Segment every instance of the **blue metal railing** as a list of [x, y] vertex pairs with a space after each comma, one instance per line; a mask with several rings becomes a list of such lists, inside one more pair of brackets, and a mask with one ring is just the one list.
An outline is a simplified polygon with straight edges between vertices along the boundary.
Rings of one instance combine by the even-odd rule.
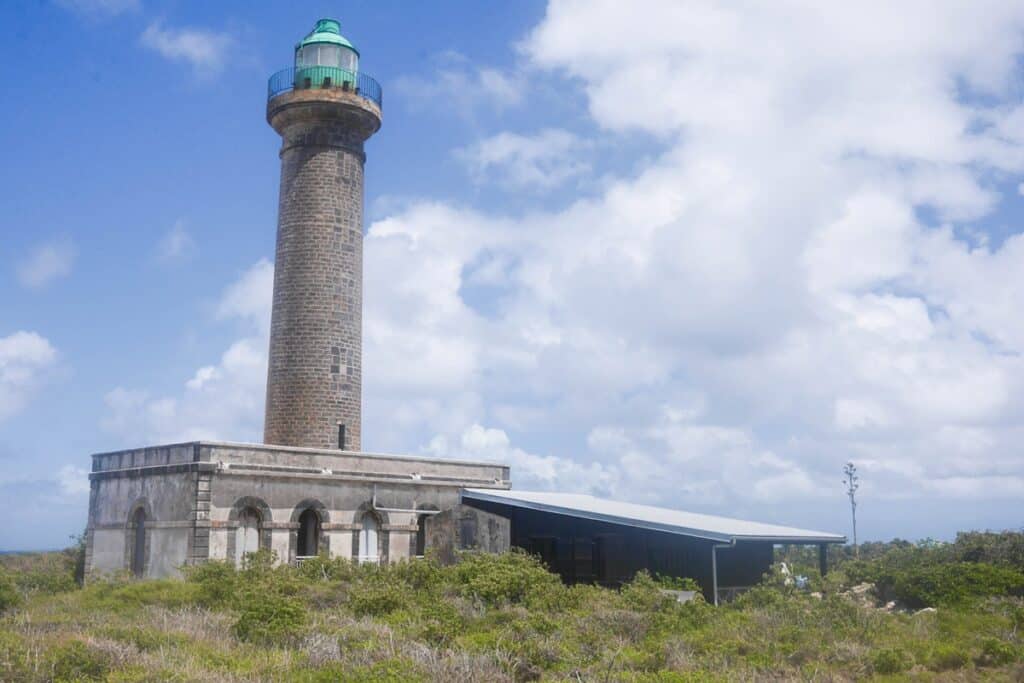
[[268, 100], [289, 91], [299, 89], [323, 89], [336, 88], [353, 92], [382, 108], [382, 88], [375, 79], [361, 72], [355, 72], [337, 67], [323, 66], [300, 66], [282, 70], [272, 75], [268, 82]]

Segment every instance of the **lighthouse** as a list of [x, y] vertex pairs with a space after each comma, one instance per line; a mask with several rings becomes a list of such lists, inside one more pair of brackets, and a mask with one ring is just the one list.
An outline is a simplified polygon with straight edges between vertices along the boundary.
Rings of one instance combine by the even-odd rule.
[[361, 71], [359, 51], [340, 33], [340, 23], [323, 18], [295, 48], [294, 66], [270, 77], [266, 119], [281, 137], [281, 167], [274, 284], [265, 416], [264, 443], [283, 446], [359, 450], [361, 445], [363, 204], [365, 155], [364, 144], [382, 125], [382, 92], [376, 81]]
[[295, 564], [317, 555], [366, 563], [385, 563], [424, 555], [429, 548], [451, 556], [457, 540], [466, 547], [508, 549], [508, 523], [462, 507], [460, 494], [465, 487], [509, 488], [510, 468], [500, 464], [361, 452], [362, 239], [365, 143], [381, 126], [381, 87], [361, 69], [359, 52], [333, 19], [321, 19], [295, 47], [293, 65], [269, 77], [265, 118], [281, 138], [276, 257], [263, 444], [206, 440], [154, 445], [92, 455], [85, 567], [89, 578], [126, 570], [138, 577], [178, 576], [182, 567], [217, 559], [242, 566], [247, 553], [266, 550], [277, 562]]

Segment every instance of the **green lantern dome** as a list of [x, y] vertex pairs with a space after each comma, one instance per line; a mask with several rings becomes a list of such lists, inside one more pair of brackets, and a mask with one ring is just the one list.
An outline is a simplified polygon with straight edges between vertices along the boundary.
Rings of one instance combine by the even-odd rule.
[[358, 58], [359, 52], [355, 46], [340, 33], [340, 22], [333, 19], [325, 18], [317, 21], [312, 31], [296, 45], [296, 52], [310, 45], [334, 45], [352, 51]]

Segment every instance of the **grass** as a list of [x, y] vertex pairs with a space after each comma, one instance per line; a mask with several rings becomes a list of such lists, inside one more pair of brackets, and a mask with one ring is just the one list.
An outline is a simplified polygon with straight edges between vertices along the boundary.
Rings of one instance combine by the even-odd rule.
[[[660, 591], [668, 582], [641, 575], [619, 591], [590, 586], [564, 586], [533, 559], [517, 552], [501, 556], [468, 555], [452, 568], [422, 560], [378, 568], [318, 559], [299, 568], [275, 567], [268, 556], [253, 556], [242, 571], [217, 562], [189, 569], [184, 580], [131, 581], [119, 577], [78, 588], [73, 579], [74, 553], [55, 553], [0, 561], [0, 585], [7, 585], [15, 596], [0, 614], [0, 680], [221, 681], [632, 681], [636, 682], [814, 680], [823, 681], [884, 680], [959, 681], [1024, 679], [1024, 601], [1003, 589], [1015, 590], [1015, 560], [983, 558], [981, 564], [1001, 568], [986, 595], [958, 580], [945, 581], [945, 570], [968, 560], [944, 548], [931, 554], [915, 551], [913, 563], [890, 555], [908, 550], [896, 545], [865, 562], [847, 562], [826, 578], [811, 576], [820, 597], [787, 586], [779, 574], [727, 606], [714, 608], [700, 601], [682, 606]], [[896, 577], [914, 599], [940, 602], [937, 611], [889, 613], [849, 598], [844, 591], [867, 572]], [[967, 592], [950, 599], [946, 590]], [[802, 572], [799, 556], [789, 559]], [[984, 568], [978, 576], [995, 576]]]

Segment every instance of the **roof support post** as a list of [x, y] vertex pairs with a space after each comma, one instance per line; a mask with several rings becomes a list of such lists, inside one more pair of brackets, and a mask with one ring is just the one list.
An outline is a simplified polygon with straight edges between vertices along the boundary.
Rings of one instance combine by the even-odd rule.
[[828, 570], [827, 549], [827, 545], [824, 543], [819, 543], [818, 546], [819, 566], [819, 570], [822, 577], [826, 575]]
[[717, 558], [717, 550], [720, 548], [728, 548], [733, 546], [733, 543], [725, 544], [716, 544], [712, 544], [712, 571], [713, 593], [714, 606], [719, 606], [719, 590], [718, 581]]

